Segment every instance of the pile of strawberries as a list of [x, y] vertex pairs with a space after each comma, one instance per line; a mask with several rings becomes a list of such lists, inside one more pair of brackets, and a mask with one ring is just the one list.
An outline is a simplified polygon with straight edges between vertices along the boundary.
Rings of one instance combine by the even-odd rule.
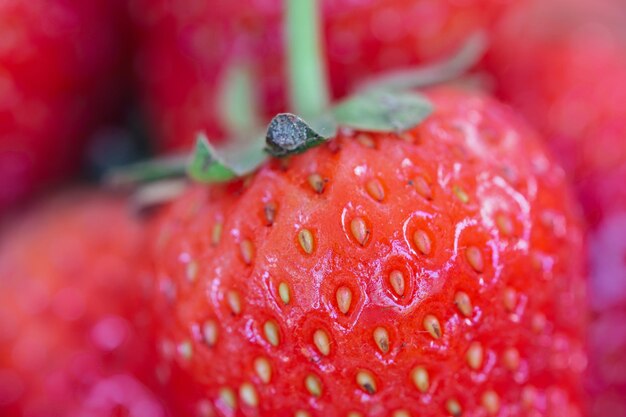
[[[11, 0], [0, 4], [0, 133], [0, 416], [23, 417], [490, 417], [626, 417], [626, 25], [626, 9], [620, 0], [282, 0], [149, 0], [33, 1]], [[83, 183], [77, 172], [128, 147], [109, 132], [128, 131], [128, 114], [142, 114], [153, 159], [108, 173], [99, 186]]]

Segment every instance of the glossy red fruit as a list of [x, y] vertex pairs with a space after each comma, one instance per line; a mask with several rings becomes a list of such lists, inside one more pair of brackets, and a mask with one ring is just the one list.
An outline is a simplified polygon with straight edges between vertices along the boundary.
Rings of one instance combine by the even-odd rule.
[[97, 416], [162, 417], [166, 415], [163, 406], [150, 387], [154, 378], [151, 317], [146, 314], [147, 278], [138, 273], [142, 253], [143, 223], [130, 215], [125, 201], [116, 197], [84, 191], [75, 191], [42, 202], [2, 228], [0, 235], [0, 378], [0, 414], [6, 416], [42, 417], [47, 416]]
[[128, 42], [126, 6], [124, 0], [66, 0], [53, 2], [42, 0], [8, 0], [0, 3], [0, 26], [3, 32], [3, 40], [0, 46], [0, 179], [0, 210], [28, 196], [45, 185], [66, 177], [79, 169], [86, 142], [99, 126], [111, 122], [120, 109], [127, 90], [124, 80], [126, 76], [126, 46]]
[[489, 69], [495, 76], [499, 95], [514, 105], [545, 134], [554, 153], [565, 165], [567, 173], [574, 181], [589, 224], [590, 299], [593, 312], [590, 334], [590, 363], [589, 388], [592, 394], [591, 416], [614, 417], [626, 415], [626, 380], [620, 370], [626, 369], [626, 328], [621, 324], [626, 313], [626, 266], [624, 262], [626, 251], [626, 153], [626, 112], [622, 104], [626, 98], [626, 12], [621, 1], [593, 2], [578, 0], [574, 2], [536, 2], [532, 8], [522, 8], [503, 21], [488, 61]]
[[[134, 0], [132, 4], [133, 14], [142, 32], [138, 63], [138, 77], [144, 85], [144, 96], [161, 150], [188, 148], [193, 142], [199, 129], [205, 130], [210, 138], [220, 139], [227, 133], [219, 116], [224, 107], [219, 101], [228, 75], [235, 65], [248, 65], [253, 73], [254, 95], [263, 117], [271, 117], [287, 108], [285, 62], [282, 29], [282, 1], [247, 0], [236, 2], [225, 0], [214, 1], [202, 0], [181, 3], [171, 0]], [[334, 1], [320, 1], [323, 10], [325, 45], [333, 97], [341, 97], [361, 81], [379, 72], [419, 64], [447, 56], [460, 48], [471, 34], [487, 27], [508, 4], [507, 0], [434, 1], [428, 0], [398, 0]]]
[[446, 89], [427, 93], [436, 110], [419, 126], [401, 135], [343, 131], [329, 143], [283, 161], [272, 160], [250, 178], [221, 186], [195, 186], [169, 209], [154, 239], [153, 260], [160, 290], [157, 303], [162, 334], [161, 351], [162, 360], [187, 372], [187, 385], [171, 385], [183, 397], [191, 387], [196, 390], [187, 403], [190, 408], [219, 416], [488, 416], [582, 416], [581, 376], [586, 364], [583, 342], [585, 307], [582, 262], [582, 234], [576, 208], [565, 185], [563, 172], [545, 153], [536, 134], [504, 106], [486, 97]]

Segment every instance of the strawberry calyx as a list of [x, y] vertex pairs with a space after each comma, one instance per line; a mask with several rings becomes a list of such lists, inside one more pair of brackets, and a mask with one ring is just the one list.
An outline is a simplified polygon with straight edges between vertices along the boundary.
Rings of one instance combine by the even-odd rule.
[[[415, 127], [427, 117], [433, 110], [432, 104], [423, 96], [416, 92], [390, 92], [381, 90], [355, 95], [341, 102], [329, 110], [307, 121], [302, 117], [289, 113], [282, 113], [275, 116], [269, 124], [265, 136], [257, 136], [253, 140], [228, 149], [213, 147], [202, 133], [198, 135], [197, 144], [188, 169], [189, 176], [195, 181], [209, 183], [228, 181], [236, 177], [252, 173], [270, 157], [284, 157], [304, 152], [329, 140], [337, 135], [339, 127], [371, 132], [393, 132], [400, 133]], [[263, 148], [261, 141], [265, 144]]]

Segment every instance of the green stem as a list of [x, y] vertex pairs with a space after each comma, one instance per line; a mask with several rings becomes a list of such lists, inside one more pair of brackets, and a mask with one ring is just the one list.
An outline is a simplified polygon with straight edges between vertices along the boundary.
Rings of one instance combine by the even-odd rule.
[[241, 137], [249, 135], [257, 130], [261, 124], [257, 98], [254, 93], [255, 89], [254, 86], [255, 82], [252, 69], [247, 61], [236, 61], [229, 64], [223, 77], [221, 84], [221, 89], [219, 94], [220, 112], [221, 119], [229, 135], [235, 137]]
[[293, 111], [304, 117], [320, 114], [329, 104], [329, 91], [325, 56], [322, 52], [322, 44], [321, 23], [319, 13], [318, 0], [285, 0], [285, 24], [286, 46], [288, 58], [288, 71], [290, 83], [290, 104]]

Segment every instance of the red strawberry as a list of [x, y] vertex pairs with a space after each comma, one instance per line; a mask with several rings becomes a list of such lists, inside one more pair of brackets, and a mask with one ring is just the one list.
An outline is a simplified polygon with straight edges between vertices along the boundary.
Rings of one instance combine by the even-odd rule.
[[102, 124], [111, 122], [119, 108], [126, 90], [122, 81], [125, 76], [126, 38], [125, 4], [124, 0], [67, 0], [50, 2], [45, 0], [7, 0], [0, 3], [0, 26], [3, 32], [3, 41], [0, 47], [0, 176], [2, 183], [0, 190], [0, 210], [31, 194], [43, 186], [77, 171], [80, 166], [80, 158], [88, 138]]
[[154, 372], [151, 351], [151, 319], [145, 313], [146, 282], [138, 273], [142, 251], [143, 225], [127, 213], [126, 202], [115, 197], [89, 192], [74, 192], [47, 201], [23, 214], [15, 223], [5, 225], [0, 236], [0, 378], [0, 414], [5, 416], [44, 417], [128, 416], [139, 417], [163, 417], [165, 413], [160, 401], [148, 388]]
[[[254, 96], [266, 118], [286, 109], [284, 66], [285, 62], [281, 21], [283, 2], [248, 0], [235, 2], [226, 0], [212, 1], [177, 2], [172, 0], [134, 0], [133, 12], [142, 30], [138, 77], [144, 83], [145, 99], [162, 149], [187, 148], [193, 141], [198, 130], [205, 130], [210, 138], [218, 139], [226, 134], [220, 115], [225, 106], [219, 100], [233, 66], [247, 65], [253, 74]], [[325, 42], [333, 97], [341, 97], [359, 82], [381, 71], [401, 68], [448, 56], [462, 46], [469, 35], [487, 27], [509, 1], [493, 0], [446, 1], [440, 0], [395, 0], [337, 1], [328, 0], [319, 2], [323, 6]]]
[[613, 1], [593, 2], [578, 0], [574, 2], [537, 2], [534, 7], [521, 9], [504, 21], [494, 44], [489, 61], [489, 68], [495, 76], [500, 96], [513, 104], [544, 133], [555, 154], [564, 162], [568, 174], [573, 178], [589, 224], [590, 302], [594, 313], [589, 336], [591, 352], [589, 387], [593, 396], [591, 416], [616, 417], [626, 415], [626, 380], [623, 376], [626, 368], [626, 327], [622, 324], [626, 313], [626, 237], [626, 191], [624, 187], [626, 175], [626, 112], [623, 105], [626, 95], [626, 14], [622, 2]]
[[373, 134], [343, 129], [333, 141], [288, 159], [270, 161], [251, 177], [221, 186], [195, 186], [169, 209], [155, 237], [153, 260], [160, 293], [157, 304], [163, 336], [162, 360], [186, 370], [189, 385], [170, 387], [184, 397], [192, 387], [187, 406], [211, 416], [505, 416], [582, 416], [581, 374], [586, 364], [583, 342], [585, 302], [582, 263], [582, 230], [562, 172], [545, 153], [536, 135], [506, 107], [486, 97], [444, 89], [427, 93], [436, 110], [422, 124], [403, 134]]

